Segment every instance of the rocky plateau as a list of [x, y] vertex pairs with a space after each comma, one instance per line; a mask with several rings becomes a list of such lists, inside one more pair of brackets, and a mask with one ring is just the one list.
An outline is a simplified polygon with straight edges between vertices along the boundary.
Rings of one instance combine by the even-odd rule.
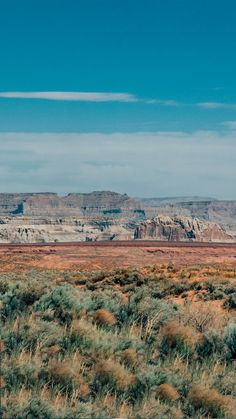
[[132, 198], [125, 194], [121, 194], [109, 191], [97, 191], [89, 193], [72, 193], [65, 196], [60, 196], [54, 193], [0, 194], [0, 243], [28, 243], [119, 240], [139, 240], [185, 241], [216, 242], [229, 242], [236, 241], [236, 201], [220, 201], [209, 198], [194, 197], [172, 198]]

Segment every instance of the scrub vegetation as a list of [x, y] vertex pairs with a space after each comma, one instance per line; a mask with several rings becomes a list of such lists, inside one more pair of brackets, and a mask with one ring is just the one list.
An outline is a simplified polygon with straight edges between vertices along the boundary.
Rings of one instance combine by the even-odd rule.
[[236, 339], [235, 309], [236, 305], [236, 276], [234, 268], [220, 268], [204, 266], [178, 270], [172, 264], [145, 268], [141, 270], [125, 269], [108, 272], [82, 272], [32, 271], [19, 274], [0, 274], [1, 356], [1, 416], [5, 419], [99, 419], [122, 418], [132, 419], [235, 418], [236, 386], [235, 381]]

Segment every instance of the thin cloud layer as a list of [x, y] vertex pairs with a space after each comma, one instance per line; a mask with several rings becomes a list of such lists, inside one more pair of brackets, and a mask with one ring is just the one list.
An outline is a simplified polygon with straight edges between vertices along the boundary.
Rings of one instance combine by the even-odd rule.
[[140, 102], [150, 104], [154, 104], [173, 107], [181, 105], [180, 103], [174, 100], [148, 99], [142, 99], [131, 93], [102, 92], [79, 92], [53, 91], [15, 92], [9, 92], [0, 92], [0, 98], [13, 99], [28, 99], [39, 100], [62, 101], [92, 102]]
[[204, 109], [234, 109], [232, 110], [236, 109], [236, 104], [231, 104], [220, 102], [201, 102], [197, 104], [200, 107]]
[[236, 121], [226, 121], [221, 124], [230, 130], [236, 130]]
[[99, 102], [137, 102], [138, 98], [134, 95], [129, 93], [117, 93], [95, 92], [82, 92], [48, 91], [43, 92], [0, 92], [0, 98], [26, 99], [39, 99], [43, 100], [64, 101], [76, 101]]
[[0, 92], [0, 98], [11, 99], [25, 99], [58, 101], [91, 102], [127, 102], [125, 103], [140, 102], [152, 105], [157, 105], [171, 107], [177, 107], [181, 106], [188, 107], [196, 106], [203, 109], [210, 109], [214, 110], [221, 109], [227, 109], [236, 110], [236, 104], [232, 104], [220, 102], [210, 102], [186, 103], [170, 99], [161, 99], [157, 98], [145, 99], [140, 98], [131, 93], [107, 92], [81, 92], [73, 91], [69, 92], [65, 91], [35, 91], [29, 92], [9, 91], [7, 92]]
[[192, 133], [180, 132], [157, 132], [115, 133], [111, 134], [97, 133], [77, 134], [63, 133], [59, 134], [53, 133], [0, 133], [0, 166], [1, 192], [52, 191], [60, 193], [99, 190], [113, 190], [135, 196], [182, 196], [191, 195], [210, 196], [228, 199], [236, 199], [235, 185], [236, 179], [236, 150], [235, 133], [229, 130], [222, 132], [201, 131]]

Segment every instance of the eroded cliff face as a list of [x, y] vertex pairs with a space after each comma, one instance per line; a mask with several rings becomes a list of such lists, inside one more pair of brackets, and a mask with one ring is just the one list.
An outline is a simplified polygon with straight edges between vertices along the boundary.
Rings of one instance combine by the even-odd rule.
[[150, 240], [173, 241], [188, 241], [211, 242], [233, 242], [233, 237], [225, 232], [218, 224], [202, 221], [195, 218], [174, 216], [176, 217], [173, 217], [161, 215], [149, 220], [143, 221], [136, 229], [134, 235], [134, 239]]
[[139, 199], [140, 204], [145, 207], [146, 218], [151, 219], [159, 214], [167, 215], [171, 217], [178, 216], [183, 216], [193, 218], [197, 218], [201, 220], [218, 224], [230, 235], [233, 235], [236, 241], [236, 201], [226, 201], [207, 198], [195, 197], [195, 199], [190, 197], [180, 198], [153, 198]]
[[0, 194], [0, 215], [7, 215], [11, 216], [16, 215], [39, 216], [75, 216], [108, 215], [111, 217], [117, 217], [123, 214], [129, 216], [135, 215], [137, 217], [144, 212], [141, 209], [140, 203], [124, 194], [107, 191], [96, 191], [98, 192], [86, 193], [78, 193], [68, 194], [67, 196], [61, 197], [54, 193], [18, 194]]
[[34, 194], [0, 194], [0, 242], [6, 243], [10, 242], [15, 243], [21, 243], [67, 241], [129, 240], [133, 238], [134, 229], [140, 220], [145, 219], [145, 212], [140, 208], [140, 203], [124, 194], [107, 191], [99, 191], [86, 194], [82, 193], [75, 193], [62, 197], [52, 193]]
[[63, 242], [74, 241], [121, 240], [144, 239], [171, 241], [211, 241], [219, 242], [236, 241], [236, 203], [228, 201], [190, 201], [186, 197], [184, 202], [173, 198], [173, 202], [169, 199], [151, 199], [141, 200], [133, 199], [126, 195], [108, 191], [98, 191], [90, 193], [75, 193], [62, 197], [54, 193], [12, 194], [0, 194], [0, 242], [5, 243]]
[[55, 242], [91, 241], [110, 240], [131, 240], [133, 237], [133, 228], [126, 224], [125, 220], [110, 220], [94, 219], [88, 220], [84, 217], [79, 219], [75, 217], [57, 218], [45, 217], [47, 218], [22, 216], [20, 217], [6, 217], [0, 220], [0, 243], [32, 243]]

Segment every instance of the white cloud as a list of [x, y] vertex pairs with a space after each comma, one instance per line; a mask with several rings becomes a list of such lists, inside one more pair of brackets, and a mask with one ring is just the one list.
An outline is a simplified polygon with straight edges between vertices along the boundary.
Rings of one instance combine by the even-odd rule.
[[100, 102], [137, 102], [139, 99], [135, 95], [128, 93], [117, 93], [95, 92], [66, 92], [46, 91], [44, 92], [0, 92], [0, 98], [28, 99], [38, 99], [60, 101], [77, 101]]
[[196, 105], [204, 109], [236, 109], [236, 104], [231, 104], [220, 102], [201, 102]]
[[62, 101], [87, 102], [127, 102], [125, 103], [140, 102], [153, 105], [157, 105], [171, 107], [177, 107], [181, 106], [188, 107], [196, 106], [205, 109], [236, 109], [236, 104], [231, 104], [220, 102], [212, 102], [186, 103], [170, 99], [161, 99], [157, 98], [145, 99], [140, 98], [131, 93], [103, 92], [79, 92], [73, 91], [69, 92], [63, 91], [46, 91], [18, 92], [9, 91], [7, 92], [0, 92], [0, 98], [13, 99], [30, 99], [39, 100]]
[[151, 104], [156, 104], [166, 106], [180, 106], [181, 104], [181, 103], [174, 100], [166, 100], [152, 99], [148, 99], [147, 101], [146, 99], [146, 103]]
[[149, 104], [156, 104], [164, 106], [178, 106], [181, 104], [175, 100], [147, 99], [141, 99], [133, 94], [129, 93], [101, 92], [72, 92], [58, 91], [60, 92], [52, 91], [46, 91], [44, 92], [0, 92], [0, 98], [15, 99], [30, 99], [58, 101], [75, 101], [98, 102], [141, 102]]

